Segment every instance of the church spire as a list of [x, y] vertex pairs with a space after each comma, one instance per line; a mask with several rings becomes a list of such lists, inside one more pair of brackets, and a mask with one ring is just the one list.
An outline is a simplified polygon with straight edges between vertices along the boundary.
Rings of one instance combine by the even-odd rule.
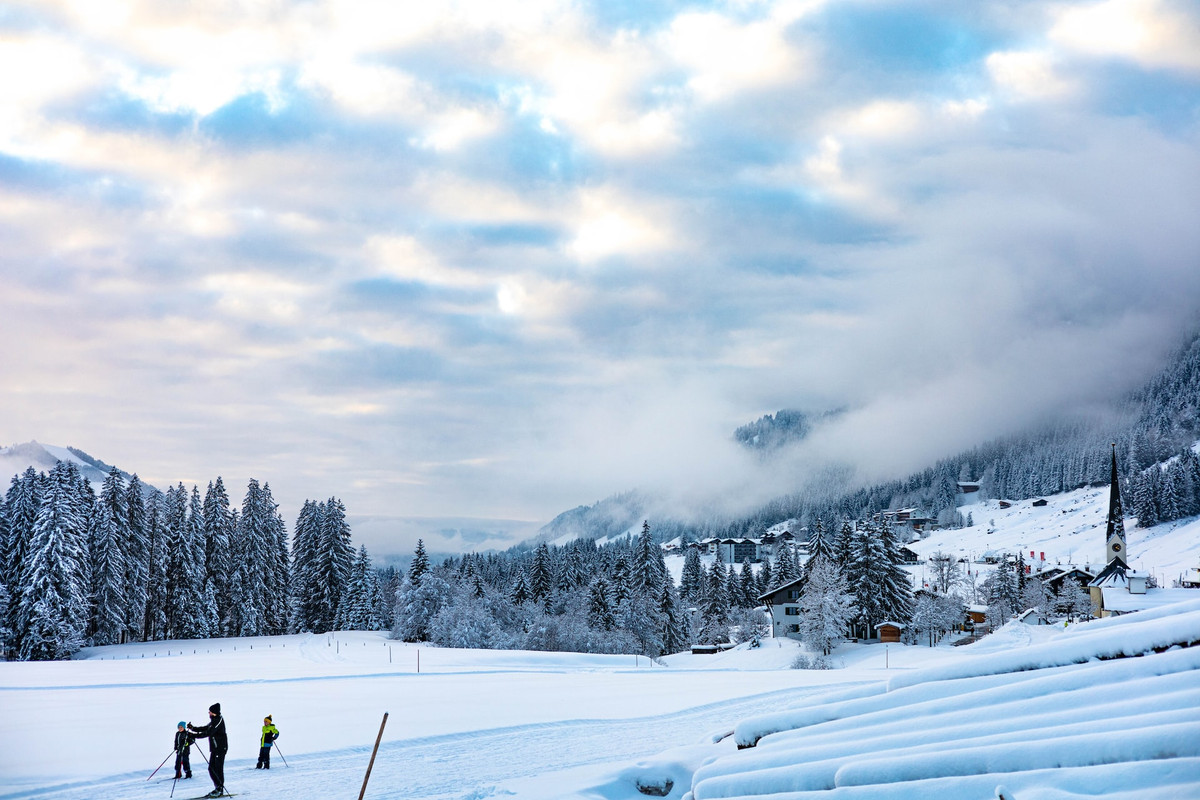
[[1109, 506], [1106, 530], [1106, 562], [1120, 561], [1122, 566], [1128, 567], [1123, 508], [1120, 493], [1115, 446], [1113, 443], [1111, 474], [1111, 482]]

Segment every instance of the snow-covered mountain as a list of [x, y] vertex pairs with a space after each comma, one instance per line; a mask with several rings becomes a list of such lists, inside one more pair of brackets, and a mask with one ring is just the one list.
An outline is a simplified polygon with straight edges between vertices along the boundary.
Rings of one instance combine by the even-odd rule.
[[[30, 467], [39, 472], [49, 472], [58, 461], [66, 461], [75, 463], [83, 477], [95, 485], [100, 485], [111, 470], [112, 466], [76, 448], [43, 444], [36, 441], [32, 441], [0, 448], [0, 479], [5, 490], [12, 476], [22, 473]], [[128, 480], [129, 474], [123, 471], [122, 475]]]

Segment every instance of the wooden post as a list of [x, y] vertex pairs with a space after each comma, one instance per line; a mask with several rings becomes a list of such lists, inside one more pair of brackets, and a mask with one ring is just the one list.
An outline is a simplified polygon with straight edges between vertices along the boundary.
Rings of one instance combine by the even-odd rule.
[[358, 800], [363, 800], [369, 779], [388, 717], [388, 713], [385, 711], [381, 724], [364, 779]]

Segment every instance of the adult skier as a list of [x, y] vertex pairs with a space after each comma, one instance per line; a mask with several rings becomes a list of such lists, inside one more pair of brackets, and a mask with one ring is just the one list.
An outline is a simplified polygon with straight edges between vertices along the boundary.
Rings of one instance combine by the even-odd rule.
[[272, 744], [279, 736], [279, 731], [273, 723], [271, 715], [267, 715], [264, 719], [260, 741], [260, 749], [256, 769], [270, 769], [270, 755]]
[[186, 731], [186, 722], [179, 721], [174, 739], [174, 747], [176, 755], [174, 779], [184, 778], [188, 779], [192, 778], [189, 756], [190, 747], [194, 741], [191, 735]]
[[209, 724], [201, 727], [195, 727], [188, 723], [187, 730], [194, 738], [209, 738], [210, 745], [209, 772], [215, 788], [206, 796], [212, 798], [220, 797], [225, 794], [223, 765], [228, 748], [228, 742], [224, 719], [221, 715], [221, 708], [219, 703], [214, 703], [208, 710], [210, 720]]

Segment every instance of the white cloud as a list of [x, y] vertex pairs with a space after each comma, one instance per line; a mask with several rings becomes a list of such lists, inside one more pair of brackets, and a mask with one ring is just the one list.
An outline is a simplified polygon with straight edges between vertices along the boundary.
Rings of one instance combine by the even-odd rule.
[[639, 204], [611, 190], [583, 190], [579, 197], [580, 204], [578, 215], [574, 223], [575, 236], [568, 246], [568, 252], [586, 264], [617, 254], [644, 254], [660, 250], [668, 246], [671, 240], [668, 222], [662, 213], [645, 204]]
[[1038, 51], [1007, 51], [991, 53], [986, 60], [986, 66], [993, 81], [1002, 89], [1020, 98], [1036, 100], [1045, 100], [1059, 98], [1072, 93], [1076, 87], [1074, 82], [1060, 75], [1055, 57], [1051, 53]]
[[1111, 56], [1129, 59], [1145, 67], [1174, 69], [1192, 73], [1200, 72], [1200, 13], [1195, 3], [1175, 2], [1168, 0], [1107, 0], [1081, 6], [1065, 7], [1060, 10], [1049, 34], [1051, 40], [1077, 52], [1095, 56]]

